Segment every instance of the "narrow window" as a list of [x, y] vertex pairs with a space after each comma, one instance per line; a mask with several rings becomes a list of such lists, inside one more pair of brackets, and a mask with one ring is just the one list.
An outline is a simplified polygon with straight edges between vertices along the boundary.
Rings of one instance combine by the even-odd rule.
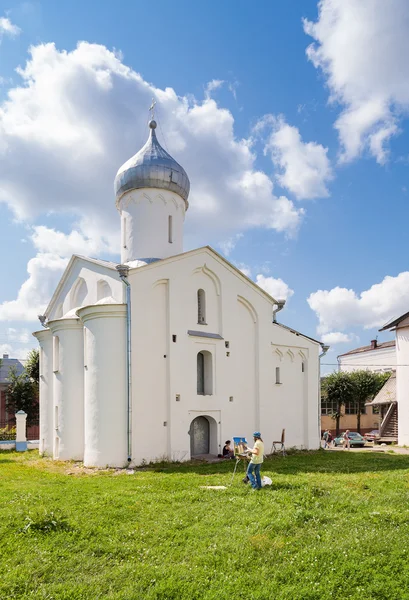
[[305, 364], [303, 361], [301, 365], [302, 367], [302, 371], [304, 374], [305, 370]]
[[197, 395], [213, 395], [213, 385], [212, 362], [212, 354], [207, 351], [202, 351], [197, 354]]
[[169, 215], [168, 220], [168, 241], [169, 243], [173, 243], [173, 219], [171, 215]]
[[200, 395], [204, 395], [204, 356], [202, 352], [197, 353], [197, 394]]
[[126, 246], [127, 227], [127, 221], [125, 215], [122, 220], [122, 245], [126, 250], [127, 244]]
[[281, 383], [280, 376], [280, 367], [276, 367], [275, 371], [276, 375], [276, 384], [280, 384]]
[[59, 371], [59, 337], [54, 335], [53, 340], [53, 371], [54, 373]]
[[179, 402], [180, 400], [180, 394], [176, 394], [176, 401]]
[[205, 292], [203, 289], [199, 289], [197, 293], [197, 297], [198, 317], [198, 324], [206, 324], [206, 309]]

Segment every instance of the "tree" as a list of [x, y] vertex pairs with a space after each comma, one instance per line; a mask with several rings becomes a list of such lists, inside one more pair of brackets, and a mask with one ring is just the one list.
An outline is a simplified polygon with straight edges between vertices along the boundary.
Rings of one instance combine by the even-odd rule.
[[34, 381], [38, 386], [39, 382], [39, 349], [34, 349], [29, 352], [26, 360], [25, 367], [25, 371], [28, 377]]
[[390, 373], [377, 373], [366, 370], [358, 370], [349, 373], [353, 387], [353, 401], [357, 410], [357, 431], [360, 433], [361, 414], [364, 412], [366, 403], [372, 400], [380, 390], [390, 376]]
[[19, 376], [14, 366], [8, 370], [8, 384], [6, 390], [6, 404], [8, 412], [13, 414], [20, 410], [24, 410], [27, 414], [27, 426], [37, 424], [39, 417], [39, 405], [38, 401], [39, 395], [39, 355], [38, 350], [32, 350], [28, 356], [26, 365], [24, 370]]
[[339, 425], [342, 407], [348, 402], [353, 401], [354, 393], [354, 387], [349, 373], [341, 371], [335, 372], [323, 378], [322, 383], [322, 397], [327, 402], [334, 407], [331, 415], [336, 424], [336, 436], [339, 436]]

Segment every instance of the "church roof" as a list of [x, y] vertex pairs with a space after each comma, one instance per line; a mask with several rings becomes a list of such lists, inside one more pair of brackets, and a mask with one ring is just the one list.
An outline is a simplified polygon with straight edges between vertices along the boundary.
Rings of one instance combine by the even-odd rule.
[[156, 188], [168, 190], [177, 194], [182, 197], [188, 207], [187, 201], [190, 189], [190, 184], [189, 179], [183, 167], [176, 162], [162, 147], [158, 141], [155, 132], [156, 122], [152, 119], [149, 124], [150, 130], [150, 135], [145, 145], [137, 153], [121, 166], [117, 173], [114, 185], [117, 203], [126, 192], [134, 189], [149, 188]]

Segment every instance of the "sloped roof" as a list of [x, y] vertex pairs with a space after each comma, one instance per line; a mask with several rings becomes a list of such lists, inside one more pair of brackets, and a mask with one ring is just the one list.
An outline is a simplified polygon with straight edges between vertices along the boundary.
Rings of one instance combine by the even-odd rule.
[[404, 313], [404, 314], [397, 318], [393, 319], [384, 325], [379, 331], [382, 331], [390, 329], [395, 327], [398, 325], [407, 318], [409, 317], [409, 312]]
[[391, 376], [389, 378], [375, 397], [372, 402], [366, 404], [369, 405], [374, 406], [382, 404], [388, 404], [396, 402], [396, 372], [392, 372]]
[[350, 355], [357, 354], [365, 352], [381, 350], [383, 349], [395, 347], [396, 343], [394, 339], [390, 341], [380, 343], [374, 348], [370, 345], [365, 346], [354, 349], [347, 352], [338, 356], [338, 358]]
[[23, 372], [25, 363], [27, 361], [20, 359], [1, 358], [2, 363], [0, 367], [0, 384], [4, 383], [8, 383], [7, 379], [9, 372], [9, 370], [12, 366], [16, 368], [17, 375], [19, 375]]
[[275, 321], [273, 324], [283, 328], [298, 336], [301, 336], [309, 340], [322, 346], [322, 342], [319, 341], [298, 331], [293, 328], [283, 324]]

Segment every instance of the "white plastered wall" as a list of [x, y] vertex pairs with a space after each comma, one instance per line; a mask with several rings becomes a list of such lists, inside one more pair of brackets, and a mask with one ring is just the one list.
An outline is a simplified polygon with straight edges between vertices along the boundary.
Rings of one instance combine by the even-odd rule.
[[53, 335], [53, 429], [54, 433], [53, 448], [53, 458], [61, 460], [83, 460], [84, 452], [84, 393], [83, 360], [83, 327], [78, 318], [70, 318], [48, 322]]
[[[158, 190], [151, 188], [128, 191], [120, 200], [119, 209], [121, 217], [121, 263], [138, 259], [157, 258], [163, 258], [183, 253], [183, 227], [185, 216], [185, 201], [177, 195], [167, 190]], [[169, 229], [169, 217], [171, 217], [171, 233]]]
[[127, 381], [126, 310], [126, 305], [111, 304], [85, 307], [77, 311], [84, 326], [84, 466], [101, 467], [111, 466], [119, 467], [127, 465]]
[[398, 441], [399, 445], [409, 445], [409, 365], [409, 337], [409, 318], [398, 325], [396, 332], [396, 360], [397, 364], [396, 371], [396, 395], [398, 406]]
[[[250, 438], [255, 429], [261, 429], [268, 451], [273, 440], [279, 438], [282, 428], [286, 428], [286, 442], [288, 446], [315, 448], [319, 447], [318, 406], [318, 344], [272, 323], [272, 302], [224, 262], [205, 248], [162, 263], [156, 263], [130, 272], [129, 278], [132, 287], [133, 391], [133, 458], [136, 463], [162, 456], [182, 460], [190, 457], [189, 427], [194, 416], [216, 415], [217, 431], [211, 440], [211, 446], [217, 439], [217, 452], [221, 451], [223, 442], [235, 435], [244, 435]], [[213, 394], [197, 395], [197, 353], [202, 350], [211, 352], [213, 368]], [[206, 326], [197, 322], [197, 289], [204, 289], [206, 293]], [[281, 363], [282, 386], [275, 385], [276, 347], [280, 347], [283, 357]], [[203, 332], [217, 337], [202, 337]]]
[[39, 447], [40, 454], [52, 456], [53, 452], [53, 357], [53, 337], [50, 329], [43, 329], [32, 334], [37, 338], [40, 346], [39, 357], [40, 376], [39, 383], [40, 404], [39, 425], [40, 432]]
[[94, 304], [101, 299], [101, 290], [104, 289], [104, 293], [109, 295], [118, 303], [124, 302], [124, 292], [123, 285], [118, 274], [115, 270], [93, 262], [83, 258], [75, 257], [72, 265], [64, 274], [60, 284], [60, 288], [53, 300], [48, 310], [47, 317], [49, 321], [65, 316], [75, 309]]

